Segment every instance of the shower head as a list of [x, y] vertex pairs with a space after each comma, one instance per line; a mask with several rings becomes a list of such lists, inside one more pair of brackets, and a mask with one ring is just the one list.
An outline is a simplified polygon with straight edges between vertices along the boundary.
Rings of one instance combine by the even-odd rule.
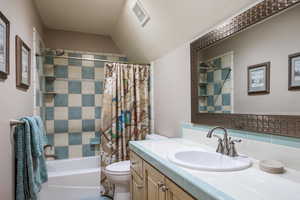
[[211, 67], [207, 64], [203, 62], [201, 62], [199, 66], [205, 68], [209, 68]]

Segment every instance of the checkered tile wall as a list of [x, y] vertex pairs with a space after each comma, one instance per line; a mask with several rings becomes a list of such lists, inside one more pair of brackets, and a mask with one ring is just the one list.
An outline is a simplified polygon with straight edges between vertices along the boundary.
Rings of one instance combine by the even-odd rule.
[[[79, 59], [54, 58], [48, 55], [45, 58], [44, 70], [45, 76], [45, 89], [46, 93], [44, 97], [45, 114], [48, 143], [54, 145], [54, 153], [61, 159], [78, 157], [93, 156], [99, 153], [95, 145], [100, 143], [100, 122], [103, 90], [104, 68], [104, 62], [100, 61], [81, 60]], [[124, 61], [128, 59], [122, 55], [104, 54], [102, 55], [82, 52], [64, 51], [70, 57]], [[56, 79], [49, 78], [49, 76]], [[53, 94], [48, 92], [53, 92]]]
[[206, 62], [213, 64], [218, 70], [199, 70], [199, 85], [198, 89], [199, 103], [199, 112], [204, 113], [231, 113], [232, 109], [231, 95], [232, 91], [232, 82], [230, 69], [233, 69], [233, 53], [228, 53], [222, 56], [216, 57]]

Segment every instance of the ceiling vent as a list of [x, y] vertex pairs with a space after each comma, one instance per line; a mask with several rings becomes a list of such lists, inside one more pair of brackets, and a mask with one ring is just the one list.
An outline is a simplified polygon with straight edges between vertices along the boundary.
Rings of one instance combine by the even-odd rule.
[[148, 14], [144, 8], [143, 7], [140, 1], [137, 0], [133, 5], [132, 10], [140, 24], [141, 24], [142, 27], [144, 27], [150, 19], [149, 15]]

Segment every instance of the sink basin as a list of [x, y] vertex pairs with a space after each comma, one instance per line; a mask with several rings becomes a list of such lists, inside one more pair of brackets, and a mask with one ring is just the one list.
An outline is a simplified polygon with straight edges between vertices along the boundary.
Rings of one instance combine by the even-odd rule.
[[245, 169], [251, 166], [252, 163], [250, 159], [244, 156], [232, 157], [213, 152], [207, 152], [199, 150], [178, 150], [180, 151], [173, 152], [168, 155], [168, 159], [172, 162], [176, 164], [187, 168], [206, 171], [216, 171], [220, 172], [229, 171], [236, 171]]

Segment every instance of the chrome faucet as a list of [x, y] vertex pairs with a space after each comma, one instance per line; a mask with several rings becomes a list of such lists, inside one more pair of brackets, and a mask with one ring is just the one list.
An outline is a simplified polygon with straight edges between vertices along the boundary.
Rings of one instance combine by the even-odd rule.
[[[218, 146], [216, 152], [233, 157], [238, 156], [235, 146], [236, 141], [237, 142], [241, 142], [241, 140], [231, 140], [231, 137], [228, 137], [228, 134], [226, 129], [218, 126], [212, 129], [208, 132], [207, 137], [210, 138], [213, 136], [217, 138], [218, 138]], [[224, 131], [224, 135], [223, 140], [220, 136], [216, 135], [213, 135], [214, 131], [219, 129]]]

